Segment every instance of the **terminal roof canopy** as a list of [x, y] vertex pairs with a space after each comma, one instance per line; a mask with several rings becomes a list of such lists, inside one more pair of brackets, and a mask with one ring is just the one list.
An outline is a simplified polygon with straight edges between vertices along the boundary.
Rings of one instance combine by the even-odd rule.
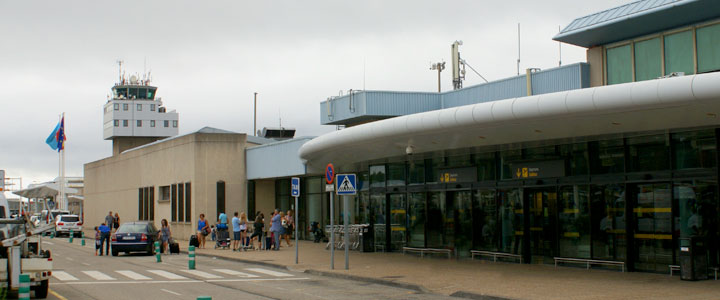
[[[25, 189], [13, 192], [13, 194], [23, 197], [32, 199], [33, 198], [46, 198], [58, 196], [59, 186], [57, 183], [42, 183], [44, 184], [32, 185]], [[72, 188], [66, 187], [64, 193], [71, 194], [77, 193], [77, 190]]]
[[611, 43], [644, 35], [720, 17], [720, 1], [716, 0], [641, 0], [576, 19], [552, 39], [554, 40], [587, 48]]

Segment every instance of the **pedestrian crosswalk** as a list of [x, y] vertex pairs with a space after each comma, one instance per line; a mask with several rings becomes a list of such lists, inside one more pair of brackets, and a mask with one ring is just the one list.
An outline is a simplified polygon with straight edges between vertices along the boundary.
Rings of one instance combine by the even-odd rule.
[[95, 270], [85, 270], [73, 272], [68, 270], [62, 271], [53, 271], [53, 277], [59, 281], [68, 283], [80, 281], [104, 281], [108, 282], [119, 281], [137, 281], [139, 282], [177, 280], [209, 280], [209, 281], [242, 279], [247, 280], [253, 280], [290, 278], [295, 276], [291, 274], [262, 268], [247, 268], [242, 271], [227, 269], [189, 270], [190, 269], [166, 270], [162, 270], [152, 269], [139, 271], [125, 270], [115, 270], [110, 272], [106, 272]]

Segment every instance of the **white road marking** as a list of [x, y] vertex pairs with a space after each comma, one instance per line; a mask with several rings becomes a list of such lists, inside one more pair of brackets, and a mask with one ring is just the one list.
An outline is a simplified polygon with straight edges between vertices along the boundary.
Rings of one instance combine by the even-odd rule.
[[146, 270], [149, 272], [158, 275], [167, 279], [187, 279], [189, 278], [185, 277], [169, 272], [162, 270]]
[[44, 244], [53, 245], [54, 245], [54, 243], [46, 241], [43, 241]]
[[92, 264], [86, 263], [83, 262], [82, 264], [86, 266], [90, 266]]
[[58, 279], [62, 281], [72, 281], [77, 280], [79, 279], [75, 277], [66, 272], [62, 271], [53, 271], [53, 276]]
[[278, 277], [292, 277], [293, 275], [286, 273], [279, 272], [265, 269], [261, 268], [247, 268], [246, 270], [273, 276]]
[[209, 273], [197, 270], [179, 270], [182, 272], [188, 273], [193, 275], [208, 279], [218, 279], [223, 277], [219, 276]]
[[164, 284], [187, 283], [221, 282], [249, 282], [272, 281], [287, 281], [308, 280], [311, 278], [301, 278], [296, 277], [292, 278], [263, 278], [241, 279], [227, 279], [201, 280], [180, 280], [150, 281], [97, 281], [75, 282], [66, 282], [52, 283], [58, 285], [88, 285], [111, 284]]
[[259, 276], [242, 272], [226, 269], [213, 269], [214, 271], [230, 275], [235, 276], [239, 276], [247, 278], [254, 278], [259, 277]]
[[73, 261], [75, 260], [69, 257], [65, 257], [67, 260]]
[[163, 291], [179, 296], [183, 295], [179, 293], [178, 293], [165, 289], [160, 289]]
[[116, 272], [131, 279], [136, 280], [149, 280], [153, 279], [151, 278], [135, 272], [127, 270], [122, 270], [118, 271], [114, 271]]
[[82, 272], [91, 277], [97, 280], [116, 280], [116, 279], [105, 274], [101, 272], [97, 271], [82, 271]]

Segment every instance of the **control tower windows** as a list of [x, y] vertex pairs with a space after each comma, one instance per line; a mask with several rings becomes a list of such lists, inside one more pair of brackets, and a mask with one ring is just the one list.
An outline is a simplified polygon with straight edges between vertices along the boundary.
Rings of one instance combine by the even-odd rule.
[[173, 128], [177, 128], [178, 126], [178, 121], [177, 120], [173, 120]]
[[137, 104], [137, 111], [142, 111], [142, 104]]
[[119, 105], [120, 104], [116, 103], [114, 105], [114, 110], [117, 111], [119, 110]]
[[155, 104], [150, 104], [150, 111], [155, 111]]
[[124, 103], [123, 105], [123, 109], [124, 111], [128, 111], [129, 107], [127, 103]]
[[146, 92], [146, 97], [144, 98], [148, 99], [153, 100], [155, 95], [156, 88], [150, 87], [149, 87]]
[[164, 126], [165, 128], [169, 127], [169, 121], [168, 120], [164, 120]]
[[128, 120], [123, 120], [123, 127], [128, 127]]
[[138, 127], [142, 127], [142, 120], [136, 120], [136, 126]]
[[117, 87], [113, 89], [114, 98], [117, 99], [127, 99], [128, 95], [128, 93], [127, 88]]
[[155, 127], [155, 120], [150, 120], [150, 127]]
[[119, 127], [119, 120], [114, 120], [114, 127]]

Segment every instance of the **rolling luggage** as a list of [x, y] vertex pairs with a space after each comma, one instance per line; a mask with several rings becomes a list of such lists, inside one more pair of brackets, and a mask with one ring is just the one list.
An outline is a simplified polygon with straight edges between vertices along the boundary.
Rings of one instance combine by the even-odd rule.
[[170, 255], [171, 254], [180, 254], [179, 244], [175, 242], [173, 242], [169, 244]]
[[190, 246], [199, 247], [199, 239], [198, 241], [197, 235], [191, 235], [189, 242], [189, 244]]
[[271, 250], [273, 242], [272, 239], [272, 237], [268, 236], [266, 237], [265, 238], [265, 250]]

